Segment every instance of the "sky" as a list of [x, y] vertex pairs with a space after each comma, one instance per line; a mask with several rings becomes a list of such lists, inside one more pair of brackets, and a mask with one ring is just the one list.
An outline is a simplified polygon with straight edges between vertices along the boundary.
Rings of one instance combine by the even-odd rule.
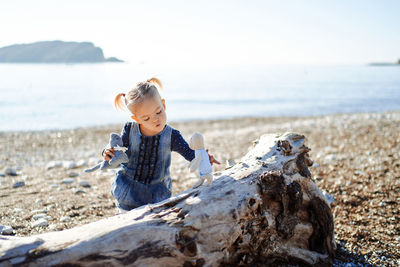
[[75, 0], [61, 1], [1, 0], [0, 5], [0, 47], [16, 44], [48, 40], [79, 41], [89, 41], [102, 48], [106, 57], [114, 56], [129, 62], [175, 65], [256, 64], [363, 64], [371, 62], [394, 62], [400, 58], [400, 1], [396, 0], [325, 0], [292, 0], [282, 1], [254, 0], [250, 1], [240, 0], [185, 1], [169, 0], [117, 0], [107, 1]]

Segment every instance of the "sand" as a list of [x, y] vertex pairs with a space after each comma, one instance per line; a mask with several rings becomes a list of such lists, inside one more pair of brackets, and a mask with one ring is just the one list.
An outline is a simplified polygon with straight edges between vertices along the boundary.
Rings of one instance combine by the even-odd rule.
[[[239, 118], [223, 120], [196, 121], [181, 123], [169, 123], [175, 128], [188, 140], [191, 134], [196, 131], [202, 132], [205, 137], [207, 147], [214, 156], [224, 164], [214, 167], [215, 172], [223, 170], [229, 162], [238, 162], [252, 146], [252, 142], [265, 133], [283, 133], [289, 131], [303, 134], [307, 137], [306, 145], [311, 148], [310, 157], [315, 162], [311, 170], [313, 178], [321, 189], [325, 190], [335, 198], [332, 208], [335, 220], [335, 233], [338, 247], [335, 265], [339, 265], [348, 262], [378, 265], [400, 265], [400, 111], [375, 114], [348, 114], [313, 117], [289, 118]], [[0, 225], [13, 227], [8, 233], [18, 236], [25, 236], [52, 231], [58, 231], [95, 221], [118, 213], [110, 193], [110, 186], [115, 172], [84, 174], [84, 169], [95, 164], [101, 159], [100, 154], [109, 137], [109, 132], [120, 132], [122, 125], [107, 125], [107, 126], [58, 131], [16, 132], [0, 132], [0, 141], [2, 152], [0, 156]], [[187, 171], [187, 163], [180, 155], [173, 153], [171, 172], [173, 179], [173, 192], [177, 193], [190, 187], [196, 182], [196, 176]], [[45, 226], [34, 226], [39, 223]]]

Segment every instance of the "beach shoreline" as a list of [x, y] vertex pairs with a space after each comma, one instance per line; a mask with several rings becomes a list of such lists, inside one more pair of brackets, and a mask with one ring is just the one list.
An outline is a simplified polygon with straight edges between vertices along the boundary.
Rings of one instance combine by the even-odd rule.
[[[336, 199], [332, 209], [335, 220], [335, 235], [339, 245], [337, 260], [350, 258], [364, 263], [396, 265], [400, 264], [400, 191], [400, 111], [392, 112], [343, 114], [309, 117], [251, 117], [216, 120], [205, 120], [169, 123], [173, 127], [178, 129], [187, 141], [194, 132], [203, 132], [207, 149], [223, 164], [214, 167], [215, 172], [221, 171], [234, 162], [238, 162], [252, 146], [252, 142], [265, 133], [297, 132], [306, 136], [306, 144], [311, 150], [309, 154], [314, 163], [311, 169], [312, 177], [320, 188], [326, 191]], [[0, 156], [0, 195], [2, 204], [0, 208], [0, 225], [11, 226], [15, 235], [22, 236], [71, 228], [115, 215], [117, 211], [110, 193], [110, 187], [115, 171], [88, 174], [83, 172], [84, 169], [97, 163], [101, 158], [100, 154], [111, 132], [120, 132], [124, 125], [107, 125], [66, 130], [22, 131], [0, 132], [0, 145], [5, 150]], [[171, 170], [173, 182], [173, 194], [178, 193], [192, 186], [196, 180], [195, 174], [190, 174], [187, 169], [187, 162], [179, 155], [173, 152]], [[39, 220], [46, 221], [47, 226], [34, 226]]]

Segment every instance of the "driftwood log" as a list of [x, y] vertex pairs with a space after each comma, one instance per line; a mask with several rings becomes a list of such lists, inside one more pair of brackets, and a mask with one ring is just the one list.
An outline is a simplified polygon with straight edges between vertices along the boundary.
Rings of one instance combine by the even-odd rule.
[[0, 266], [16, 265], [27, 266], [218, 266], [260, 266], [282, 264], [329, 265], [333, 262], [335, 247], [332, 213], [329, 204], [320, 190], [313, 181], [308, 167], [313, 163], [308, 156], [309, 149], [304, 145], [305, 137], [297, 134], [289, 133], [279, 136], [265, 135], [255, 142], [255, 147], [238, 163], [221, 173], [216, 174], [211, 185], [188, 190], [157, 204], [143, 206], [125, 214], [115, 216], [72, 229], [26, 237], [0, 236]]

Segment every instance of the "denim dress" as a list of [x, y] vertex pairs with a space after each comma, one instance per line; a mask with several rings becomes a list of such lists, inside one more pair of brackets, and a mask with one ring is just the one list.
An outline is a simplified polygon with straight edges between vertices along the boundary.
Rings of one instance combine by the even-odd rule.
[[111, 193], [114, 197], [118, 208], [124, 210], [130, 210], [143, 205], [162, 201], [170, 197], [172, 189], [171, 186], [170, 167], [171, 161], [171, 137], [174, 130], [174, 137], [177, 132], [180, 138], [179, 145], [183, 145], [186, 155], [184, 155], [187, 160], [194, 158], [194, 151], [190, 149], [178, 131], [167, 125], [161, 132], [154, 136], [145, 136], [141, 134], [138, 123], [131, 123], [129, 133], [122, 133], [122, 138], [129, 136], [129, 146], [127, 152], [129, 159], [128, 163], [122, 164], [122, 168], [117, 172], [116, 177], [112, 184]]

